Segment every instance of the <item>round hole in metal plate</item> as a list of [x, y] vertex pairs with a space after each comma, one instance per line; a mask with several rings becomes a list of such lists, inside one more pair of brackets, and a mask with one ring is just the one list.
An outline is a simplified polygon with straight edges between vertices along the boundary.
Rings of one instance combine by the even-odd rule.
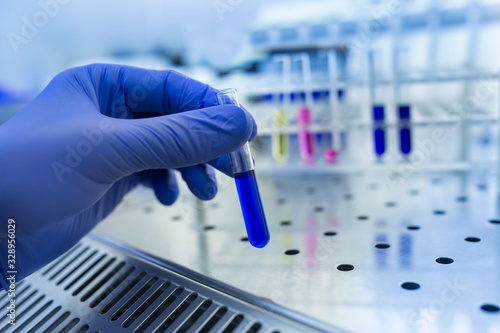
[[402, 288], [408, 290], [415, 290], [420, 288], [420, 285], [418, 283], [412, 282], [405, 282], [401, 284], [401, 286]]
[[491, 304], [483, 304], [481, 307], [482, 310], [488, 312], [492, 313], [499, 312], [500, 310], [500, 309], [497, 305]]
[[445, 257], [439, 257], [435, 259], [436, 262], [442, 264], [450, 264], [454, 262], [455, 261], [451, 258]]
[[349, 264], [341, 264], [337, 266], [337, 269], [341, 271], [350, 271], [354, 269], [354, 266]]

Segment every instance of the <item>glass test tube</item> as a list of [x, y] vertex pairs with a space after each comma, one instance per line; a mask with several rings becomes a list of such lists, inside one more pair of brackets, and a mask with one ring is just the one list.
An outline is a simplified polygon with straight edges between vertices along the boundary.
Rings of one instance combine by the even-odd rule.
[[275, 112], [273, 122], [274, 120], [274, 126], [272, 136], [272, 155], [275, 160], [281, 165], [285, 164], [288, 158], [289, 154], [289, 137], [286, 131], [286, 127], [288, 123], [287, 114], [284, 109], [277, 109]]
[[331, 122], [332, 125], [331, 130], [332, 140], [331, 147], [323, 152], [328, 164], [335, 164], [338, 156], [342, 147], [342, 133], [340, 129], [340, 105], [344, 96], [344, 90], [341, 91], [338, 86], [337, 59], [337, 51], [331, 50], [326, 53], [327, 59], [329, 85], [330, 112], [332, 117]]
[[298, 133], [299, 145], [300, 154], [307, 166], [313, 164], [315, 155], [315, 134], [309, 131], [309, 127], [312, 121], [311, 110], [306, 106], [304, 106], [299, 109], [298, 114], [298, 121], [299, 129]]
[[312, 109], [314, 102], [313, 90], [311, 86], [312, 82], [312, 76], [309, 55], [307, 54], [302, 54], [300, 59], [302, 67], [302, 73], [304, 84], [306, 87], [304, 94], [305, 103], [298, 111], [298, 121], [299, 129], [298, 134], [300, 155], [308, 166], [313, 164], [315, 156], [315, 134], [308, 129], [312, 122]]
[[384, 110], [384, 105], [373, 105], [373, 112], [374, 130], [373, 134], [374, 136], [374, 140], [375, 152], [378, 157], [381, 157], [385, 152], [385, 128], [384, 121], [385, 117]]
[[398, 112], [399, 123], [400, 141], [400, 150], [403, 156], [407, 156], [411, 151], [412, 146], [411, 141], [411, 108], [408, 102], [409, 98], [409, 87], [401, 82], [404, 72], [408, 70], [408, 55], [406, 49], [397, 49], [394, 53], [395, 88], [395, 95]]
[[408, 155], [411, 151], [411, 141], [410, 118], [410, 106], [408, 105], [401, 104], [398, 106], [399, 112], [399, 116], [400, 138], [400, 149], [403, 155]]
[[370, 101], [372, 106], [373, 126], [373, 133], [375, 153], [379, 159], [382, 157], [385, 152], [386, 148], [385, 121], [384, 105], [380, 101], [380, 92], [377, 92], [377, 85], [376, 81], [377, 75], [377, 71], [380, 67], [380, 51], [370, 50], [368, 54], [368, 60], [370, 91]]
[[[291, 92], [289, 92], [285, 89], [287, 84], [290, 84], [291, 76], [291, 59], [289, 55], [275, 56], [273, 61], [278, 68], [281, 61], [282, 64], [282, 71], [281, 75], [282, 79], [282, 86], [281, 94], [277, 93], [276, 102], [278, 106], [275, 112], [273, 121], [272, 144], [272, 156], [280, 165], [284, 165], [288, 159], [289, 155], [289, 136], [287, 132], [288, 119], [287, 112], [291, 107], [292, 103], [291, 98]], [[277, 71], [277, 77], [279, 77], [279, 71]], [[281, 95], [283, 99], [281, 103]]]
[[[270, 237], [263, 207], [255, 175], [255, 170], [253, 158], [251, 154], [248, 141], [242, 147], [230, 153], [230, 157], [236, 185], [242, 211], [249, 241], [254, 247], [261, 248], [265, 246], [269, 241]], [[223, 90], [217, 93], [217, 97], [219, 105], [225, 105], [229, 104], [233, 105], [240, 106], [236, 90], [231, 88]]]

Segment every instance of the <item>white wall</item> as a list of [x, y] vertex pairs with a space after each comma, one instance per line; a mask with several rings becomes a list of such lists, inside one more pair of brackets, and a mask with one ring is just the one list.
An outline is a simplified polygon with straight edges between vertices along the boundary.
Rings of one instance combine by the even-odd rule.
[[[172, 49], [184, 49], [189, 55], [191, 62], [198, 62], [204, 59], [216, 65], [224, 65], [238, 52], [248, 36], [248, 29], [254, 21], [259, 6], [270, 0], [199, 0], [177, 1], [145, 0], [141, 1], [95, 0], [24, 0], [19, 2], [9, 1], [0, 1], [0, 82], [7, 83], [12, 87], [34, 88], [39, 89], [46, 79], [71, 64], [85, 59], [102, 56], [118, 50], [145, 52], [156, 46]], [[17, 53], [11, 39], [14, 33], [24, 38], [22, 31], [25, 19], [33, 23], [35, 19], [40, 19], [38, 32], [26, 38], [27, 44], [19, 44]], [[40, 4], [60, 3], [52, 16], [43, 22], [49, 11]], [[215, 9], [214, 4], [227, 3], [230, 10], [219, 12]]]

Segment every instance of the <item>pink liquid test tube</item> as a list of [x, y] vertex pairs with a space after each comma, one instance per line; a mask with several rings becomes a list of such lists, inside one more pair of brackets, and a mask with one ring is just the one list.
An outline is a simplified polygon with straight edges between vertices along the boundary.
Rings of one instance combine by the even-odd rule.
[[300, 154], [303, 159], [307, 165], [313, 164], [315, 155], [315, 138], [314, 133], [311, 133], [308, 128], [312, 121], [311, 116], [311, 112], [309, 108], [304, 106], [299, 109], [298, 114], [298, 121], [299, 129], [298, 134], [299, 146]]

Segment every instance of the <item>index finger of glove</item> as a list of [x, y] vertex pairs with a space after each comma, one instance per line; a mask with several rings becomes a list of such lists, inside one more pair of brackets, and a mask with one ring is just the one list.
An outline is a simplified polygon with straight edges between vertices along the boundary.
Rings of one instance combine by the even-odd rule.
[[139, 118], [171, 114], [218, 105], [216, 96], [217, 90], [208, 85], [198, 81], [172, 70], [152, 70], [128, 66], [97, 64], [87, 66], [89, 70], [96, 93], [101, 112], [111, 117], [126, 118]]

